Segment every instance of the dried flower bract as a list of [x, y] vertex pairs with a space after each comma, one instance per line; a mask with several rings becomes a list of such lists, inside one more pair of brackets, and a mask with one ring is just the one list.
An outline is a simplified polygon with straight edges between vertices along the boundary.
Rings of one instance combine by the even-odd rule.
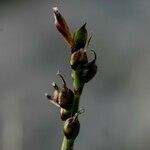
[[68, 26], [65, 20], [58, 10], [58, 8], [57, 7], [53, 7], [54, 16], [55, 22], [56, 27], [58, 30], [62, 35], [65, 40], [71, 49], [73, 49], [75, 44], [74, 45], [74, 41], [72, 37]]

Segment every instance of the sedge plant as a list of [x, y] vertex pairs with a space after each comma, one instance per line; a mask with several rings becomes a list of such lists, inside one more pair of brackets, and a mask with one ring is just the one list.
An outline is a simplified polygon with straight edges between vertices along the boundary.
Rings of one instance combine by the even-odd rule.
[[59, 12], [57, 7], [54, 7], [53, 10], [55, 22], [55, 25], [57, 29], [60, 33], [69, 47], [70, 51], [70, 57], [71, 75], [73, 83], [73, 89], [69, 89], [63, 75], [58, 72], [57, 74], [61, 79], [63, 83], [63, 87], [61, 88], [54, 82], [53, 81], [52, 85], [54, 89], [52, 96], [51, 94], [46, 94], [46, 96], [50, 102], [51, 102], [60, 109], [60, 113], [61, 119], [63, 123], [63, 127], [64, 137], [62, 143], [61, 150], [73, 150], [75, 140], [78, 135], [80, 128], [80, 123], [78, 118], [79, 114], [83, 113], [84, 109], [79, 110], [79, 104], [81, 95], [85, 84], [89, 82], [95, 75], [97, 71], [96, 58], [96, 54], [94, 50], [90, 50], [94, 54], [94, 58], [93, 60], [89, 62], [86, 50], [88, 46], [92, 36], [88, 37], [88, 33], [86, 27], [86, 23], [73, 33], [71, 33], [68, 25], [63, 17], [60, 12]]

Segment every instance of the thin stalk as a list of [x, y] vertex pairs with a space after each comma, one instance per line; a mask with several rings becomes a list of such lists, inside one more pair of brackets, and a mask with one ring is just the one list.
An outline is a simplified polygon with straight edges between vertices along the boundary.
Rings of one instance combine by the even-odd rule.
[[[75, 94], [74, 97], [74, 101], [71, 111], [71, 116], [72, 116], [76, 113], [78, 112], [80, 97], [82, 93], [83, 87], [84, 85], [80, 77], [80, 74], [81, 70], [79, 69], [75, 70], [77, 71], [72, 71], [73, 82], [74, 94]], [[68, 140], [65, 136], [64, 136], [62, 144], [61, 150], [73, 150], [74, 141], [75, 139]], [[65, 125], [65, 122], [64, 123]]]
[[62, 144], [61, 150], [73, 150], [73, 148], [74, 140], [69, 140], [64, 136]]
[[78, 111], [80, 98], [81, 96], [84, 84], [83, 83], [80, 76], [81, 70], [79, 69], [75, 70], [77, 71], [72, 71], [73, 82], [74, 94], [75, 94], [74, 97], [74, 102], [71, 112], [72, 116]]

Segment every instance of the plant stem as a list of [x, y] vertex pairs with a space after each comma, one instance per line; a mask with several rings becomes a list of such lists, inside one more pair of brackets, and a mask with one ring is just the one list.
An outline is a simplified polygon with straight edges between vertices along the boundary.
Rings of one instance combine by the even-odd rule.
[[74, 140], [69, 140], [64, 136], [62, 144], [61, 150], [73, 150], [73, 148]]
[[[80, 76], [81, 70], [79, 69], [78, 68], [75, 72], [73, 69], [72, 74], [73, 80], [74, 96], [74, 101], [71, 111], [71, 116], [72, 116], [76, 113], [78, 112], [79, 103], [81, 94], [82, 94], [83, 87], [84, 85], [82, 81]], [[62, 144], [61, 150], [73, 150], [73, 146], [74, 142], [75, 139], [68, 140], [64, 135], [64, 138]]]
[[72, 117], [78, 110], [79, 105], [80, 97], [81, 96], [84, 84], [83, 84], [80, 76], [81, 70], [79, 69], [75, 70], [77, 71], [72, 71], [73, 82], [74, 92], [74, 103], [71, 111]]

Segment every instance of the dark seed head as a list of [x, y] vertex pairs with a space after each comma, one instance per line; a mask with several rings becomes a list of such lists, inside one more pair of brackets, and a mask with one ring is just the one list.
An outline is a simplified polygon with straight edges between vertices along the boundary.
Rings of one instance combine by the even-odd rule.
[[86, 51], [83, 49], [79, 49], [78, 51], [74, 52], [71, 56], [71, 60], [70, 61], [72, 69], [74, 69], [74, 70], [79, 66], [81, 66], [87, 63], [88, 59], [87, 58]]
[[75, 139], [79, 132], [80, 128], [80, 124], [78, 118], [70, 117], [72, 118], [67, 119], [65, 124], [64, 127], [64, 133], [67, 139]]
[[86, 110], [82, 109], [78, 111], [75, 115], [70, 118], [66, 120], [64, 127], [64, 133], [68, 140], [69, 139], [75, 139], [77, 136], [79, 132], [80, 128], [80, 124], [78, 119], [78, 115], [79, 115], [85, 112], [85, 111]]
[[85, 83], [86, 83], [92, 79], [95, 75], [97, 72], [97, 65], [95, 64], [96, 62], [97, 57], [95, 51], [94, 50], [90, 50], [94, 53], [94, 59], [92, 61], [85, 64], [82, 71], [81, 77], [84, 82]]
[[74, 98], [74, 94], [70, 89], [66, 88], [64, 89], [62, 89], [59, 94], [58, 99], [58, 103], [60, 106], [61, 107], [65, 109], [71, 109], [73, 102]]
[[61, 107], [68, 110], [71, 109], [73, 102], [74, 98], [74, 94], [71, 89], [67, 88], [66, 83], [62, 75], [58, 73], [57, 76], [58, 74], [61, 78], [64, 84], [63, 87], [64, 88], [60, 90], [58, 97], [58, 103], [60, 106]]

